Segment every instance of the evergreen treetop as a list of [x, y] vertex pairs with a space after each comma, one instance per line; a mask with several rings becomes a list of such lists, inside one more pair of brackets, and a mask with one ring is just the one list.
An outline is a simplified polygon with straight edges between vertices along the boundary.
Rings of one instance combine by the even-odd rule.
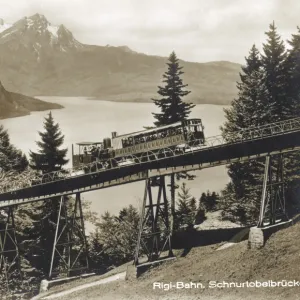
[[232, 101], [232, 104], [230, 108], [224, 110], [225, 112], [226, 122], [221, 128], [223, 136], [229, 141], [236, 136], [237, 132], [247, 128], [264, 124], [267, 122], [270, 116], [270, 110], [268, 107], [268, 92], [265, 83], [265, 77], [259, 52], [254, 44], [249, 52], [249, 56], [245, 58], [246, 62], [245, 66], [242, 66], [242, 71], [240, 74], [240, 82], [237, 83], [238, 97]]
[[10, 171], [14, 171], [21, 172], [25, 170], [28, 165], [28, 161], [26, 157], [23, 153], [10, 143], [10, 139], [7, 130], [4, 129], [3, 125], [0, 125], [0, 170], [5, 172]]
[[[235, 138], [238, 132], [250, 127], [257, 126], [272, 122], [272, 109], [274, 104], [269, 99], [269, 93], [266, 84], [266, 79], [265, 72], [261, 59], [260, 54], [255, 45], [253, 45], [248, 55], [245, 59], [247, 63], [242, 68], [240, 75], [240, 82], [237, 83], [238, 93], [238, 97], [232, 101], [231, 107], [225, 110], [226, 121], [221, 129], [222, 134], [227, 141], [231, 141], [232, 138]], [[256, 218], [259, 210], [259, 203], [260, 199], [259, 194], [253, 194], [252, 190], [258, 183], [257, 178], [257, 174], [263, 174], [263, 170], [257, 161], [250, 161], [248, 162], [236, 162], [228, 166], [228, 174], [231, 180], [222, 193], [223, 202], [227, 202], [229, 205], [223, 207], [225, 213], [229, 215], [234, 214], [237, 219], [243, 222], [251, 221]], [[248, 206], [248, 202], [252, 202], [257, 209], [248, 220], [246, 218]], [[207, 209], [210, 203], [208, 203]]]
[[55, 122], [50, 111], [49, 116], [45, 118], [44, 126], [45, 132], [39, 132], [40, 138], [41, 136], [41, 141], [36, 142], [39, 147], [39, 152], [30, 151], [30, 165], [33, 169], [42, 171], [42, 173], [46, 173], [62, 169], [62, 166], [68, 163], [68, 161], [65, 157], [67, 153], [67, 148], [63, 149], [58, 148], [64, 143], [64, 137], [61, 132], [59, 128], [59, 124]]
[[277, 29], [274, 22], [269, 25], [269, 31], [265, 33], [267, 36], [267, 42], [263, 45], [262, 64], [264, 69], [265, 75], [265, 82], [268, 92], [268, 108], [269, 112], [272, 117], [271, 121], [275, 122], [287, 119], [291, 117], [294, 113], [292, 101], [288, 101], [287, 92], [288, 71], [286, 61], [287, 55], [284, 44], [280, 36], [277, 32]]
[[163, 83], [165, 83], [165, 86], [158, 86], [158, 94], [163, 97], [159, 99], [152, 99], [156, 105], [160, 108], [161, 112], [159, 113], [153, 113], [154, 117], [157, 121], [153, 122], [157, 126], [168, 125], [186, 119], [189, 115], [192, 109], [195, 105], [188, 103], [183, 102], [182, 98], [190, 93], [190, 91], [182, 90], [189, 85], [184, 84], [180, 76], [184, 73], [179, 65], [179, 61], [174, 51], [169, 56], [167, 65], [168, 69], [163, 76]]
[[300, 117], [300, 28], [297, 26], [298, 34], [292, 34], [292, 38], [288, 42], [291, 48], [288, 51], [288, 56], [286, 60], [287, 73], [288, 79], [288, 84], [287, 89], [289, 101], [291, 101], [295, 107], [294, 111], [295, 117]]

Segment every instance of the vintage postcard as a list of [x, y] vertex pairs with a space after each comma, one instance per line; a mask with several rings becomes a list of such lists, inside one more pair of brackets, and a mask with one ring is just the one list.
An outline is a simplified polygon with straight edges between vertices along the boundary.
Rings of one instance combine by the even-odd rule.
[[0, 299], [122, 300], [131, 299], [193, 300], [300, 299], [300, 106], [300, 3], [295, 0], [213, 0], [72, 0], [0, 0]]

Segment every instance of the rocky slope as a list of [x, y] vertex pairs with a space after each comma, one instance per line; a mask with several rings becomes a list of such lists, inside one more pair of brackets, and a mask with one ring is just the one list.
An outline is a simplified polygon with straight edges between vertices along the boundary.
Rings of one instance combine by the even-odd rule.
[[41, 111], [45, 110], [62, 108], [62, 106], [54, 103], [46, 102], [27, 96], [17, 93], [10, 92], [6, 90], [0, 81], [0, 119], [3, 119], [12, 117], [16, 117], [30, 114], [31, 111]]
[[[126, 46], [119, 47], [87, 45], [78, 42], [73, 35], [64, 25], [56, 26], [52, 25], [43, 15], [36, 14], [30, 17], [26, 17], [10, 25], [2, 21], [0, 25], [0, 75], [4, 84], [9, 89], [29, 95], [66, 96], [88, 96], [117, 101], [151, 101], [150, 99], [157, 96], [157, 85], [161, 84], [162, 75], [166, 69], [166, 57], [150, 56], [133, 51]], [[184, 68], [184, 82], [189, 84], [190, 94], [188, 99], [196, 103], [228, 104], [237, 94], [236, 83], [241, 65], [229, 62], [194, 63], [182, 61], [181, 63]]]

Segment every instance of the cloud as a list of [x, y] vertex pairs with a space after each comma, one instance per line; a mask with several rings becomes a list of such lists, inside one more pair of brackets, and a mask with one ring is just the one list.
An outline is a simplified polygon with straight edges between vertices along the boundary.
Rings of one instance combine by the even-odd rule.
[[84, 43], [106, 45], [127, 45], [134, 50], [150, 54], [167, 56], [174, 49], [182, 59], [195, 61], [228, 60], [243, 62], [252, 44], [256, 43], [260, 48], [265, 39], [265, 32], [268, 28], [269, 23], [275, 20], [279, 31], [285, 40], [296, 31], [296, 26], [300, 24], [298, 13], [300, 4], [298, 0], [241, 0], [141, 0], [28, 0], [24, 1], [16, 0], [0, 0], [1, 12], [1, 17], [8, 21], [13, 22], [25, 16], [31, 15], [37, 12], [44, 14], [51, 23], [56, 24], [62, 23], [72, 31], [77, 39]]

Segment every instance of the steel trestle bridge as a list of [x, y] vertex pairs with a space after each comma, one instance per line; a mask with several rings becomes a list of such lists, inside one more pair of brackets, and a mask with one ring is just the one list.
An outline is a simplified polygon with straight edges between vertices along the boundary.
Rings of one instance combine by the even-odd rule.
[[[113, 159], [100, 162], [96, 162], [77, 168], [45, 174], [41, 176], [29, 178], [25, 183], [18, 183], [11, 189], [0, 194], [0, 208], [9, 208], [9, 216], [11, 216], [14, 206], [47, 199], [60, 199], [60, 206], [59, 217], [63, 216], [61, 210], [64, 206], [64, 200], [66, 196], [76, 194], [76, 205], [73, 216], [79, 217], [79, 224], [73, 220], [70, 224], [77, 224], [82, 237], [82, 253], [86, 253], [86, 242], [83, 234], [84, 230], [80, 197], [81, 193], [142, 180], [146, 181], [142, 212], [137, 249], [134, 262], [138, 263], [139, 251], [143, 245], [150, 260], [158, 257], [164, 250], [169, 249], [169, 255], [172, 255], [171, 239], [173, 224], [173, 217], [168, 218], [168, 203], [165, 185], [165, 176], [185, 171], [198, 170], [215, 166], [245, 161], [262, 157], [266, 157], [266, 163], [262, 196], [262, 205], [259, 226], [263, 226], [263, 220], [267, 206], [271, 205], [272, 222], [275, 222], [276, 209], [284, 209], [284, 203], [283, 154], [300, 150], [300, 118], [296, 118], [266, 125], [252, 128], [237, 132], [234, 136], [225, 139], [221, 136], [210, 137], [206, 139], [205, 145], [200, 146], [196, 143], [185, 149], [174, 150], [167, 148], [161, 149], [159, 153], [147, 152], [143, 158], [128, 156], [123, 159], [129, 163], [117, 166]], [[160, 178], [158, 182], [159, 190], [157, 200], [154, 204], [152, 193], [151, 178]], [[59, 230], [60, 219], [58, 220], [56, 236], [52, 253], [59, 253], [61, 258], [63, 252], [62, 246], [58, 247], [57, 237], [61, 237]], [[166, 234], [162, 243], [159, 239], [158, 224], [159, 218], [164, 222]], [[175, 185], [171, 179], [171, 212], [175, 211]], [[273, 157], [279, 157], [277, 165], [278, 172], [271, 172]], [[152, 232], [147, 234], [147, 238], [143, 240], [146, 225], [151, 223]], [[5, 256], [5, 246], [0, 238], [0, 256]], [[72, 268], [69, 262], [65, 264], [69, 272]], [[69, 236], [68, 245], [72, 243]], [[52, 276], [52, 270], [50, 270], [49, 278]], [[51, 269], [53, 264], [52, 258]]]

